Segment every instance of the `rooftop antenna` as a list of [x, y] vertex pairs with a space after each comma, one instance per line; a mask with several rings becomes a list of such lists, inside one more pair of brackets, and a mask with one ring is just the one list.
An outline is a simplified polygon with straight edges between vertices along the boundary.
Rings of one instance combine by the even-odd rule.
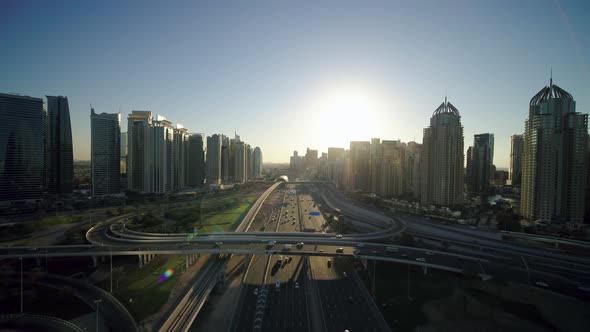
[[91, 110], [93, 111], [93, 107], [91, 103], [92, 102], [89, 102]]
[[447, 103], [447, 88], [445, 88], [445, 107]]
[[551, 89], [553, 84], [552, 81], [552, 68], [551, 66], [550, 75], [550, 87]]

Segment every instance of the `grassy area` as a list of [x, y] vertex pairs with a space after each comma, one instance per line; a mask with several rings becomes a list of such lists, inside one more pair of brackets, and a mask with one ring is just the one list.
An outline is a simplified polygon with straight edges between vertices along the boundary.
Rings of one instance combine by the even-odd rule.
[[258, 197], [261, 192], [253, 191], [234, 191], [226, 194], [207, 196], [201, 199], [190, 202], [183, 202], [164, 212], [160, 210], [146, 210], [145, 215], [139, 219], [127, 225], [132, 229], [140, 230], [150, 232], [192, 232], [195, 227], [200, 233], [218, 232], [231, 230], [233, 226], [243, 218], [252, 204]]
[[[123, 303], [124, 303], [136, 320], [140, 321], [157, 312], [167, 301], [173, 288], [179, 277], [180, 272], [185, 263], [183, 256], [158, 256], [154, 260], [140, 268], [138, 266], [126, 265], [123, 271], [115, 274], [113, 278], [118, 281], [118, 288], [114, 292], [116, 297]], [[159, 280], [165, 271], [172, 268], [175, 270], [174, 274], [166, 280]], [[108, 290], [108, 280], [99, 285]]]

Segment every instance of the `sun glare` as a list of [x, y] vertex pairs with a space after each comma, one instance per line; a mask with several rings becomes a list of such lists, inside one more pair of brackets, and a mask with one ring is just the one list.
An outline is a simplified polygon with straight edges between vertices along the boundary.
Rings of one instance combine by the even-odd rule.
[[382, 107], [380, 100], [377, 96], [361, 89], [353, 88], [345, 88], [332, 91], [322, 96], [314, 109], [314, 116], [318, 130], [319, 140], [322, 146], [326, 147], [330, 146], [343, 147], [348, 147], [350, 140], [368, 140], [379, 131], [380, 126], [377, 115], [381, 111]]

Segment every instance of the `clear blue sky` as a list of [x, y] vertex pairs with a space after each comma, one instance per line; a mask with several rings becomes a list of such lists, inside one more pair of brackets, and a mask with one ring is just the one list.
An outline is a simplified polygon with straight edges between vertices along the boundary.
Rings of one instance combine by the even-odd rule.
[[[126, 130], [126, 115], [135, 109], [151, 110], [185, 126], [192, 132], [213, 133], [232, 133], [235, 127], [244, 140], [263, 149], [265, 161], [285, 162], [294, 149], [303, 152], [307, 146], [325, 151], [329, 145], [348, 146], [348, 140], [378, 138], [422, 141], [422, 129], [427, 126], [433, 110], [443, 101], [446, 89], [450, 101], [460, 110], [465, 131], [465, 146], [472, 144], [474, 133], [493, 132], [496, 140], [495, 164], [507, 168], [509, 157], [509, 135], [523, 132], [530, 98], [548, 82], [551, 66], [555, 82], [575, 96], [578, 111], [586, 113], [590, 110], [590, 1], [392, 1], [121, 1], [41, 1], [1, 0], [0, 5], [0, 92], [15, 92], [31, 96], [66, 95], [70, 100], [75, 159], [89, 159], [89, 102], [100, 112], [122, 112], [122, 127]], [[349, 101], [350, 94], [356, 108], [335, 119], [319, 114]]]

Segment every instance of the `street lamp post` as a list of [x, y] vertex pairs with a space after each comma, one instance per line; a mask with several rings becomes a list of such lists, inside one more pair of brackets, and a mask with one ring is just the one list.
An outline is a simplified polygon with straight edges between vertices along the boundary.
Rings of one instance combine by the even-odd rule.
[[93, 302], [96, 304], [96, 330], [94, 331], [98, 332], [99, 330], [99, 305], [102, 301], [102, 299], [98, 299]]
[[21, 299], [20, 304], [20, 309], [22, 315], [24, 311], [23, 308], [23, 298], [24, 300], [23, 293], [23, 258], [21, 257], [19, 258], [20, 262], [20, 276], [21, 290], [20, 295]]

